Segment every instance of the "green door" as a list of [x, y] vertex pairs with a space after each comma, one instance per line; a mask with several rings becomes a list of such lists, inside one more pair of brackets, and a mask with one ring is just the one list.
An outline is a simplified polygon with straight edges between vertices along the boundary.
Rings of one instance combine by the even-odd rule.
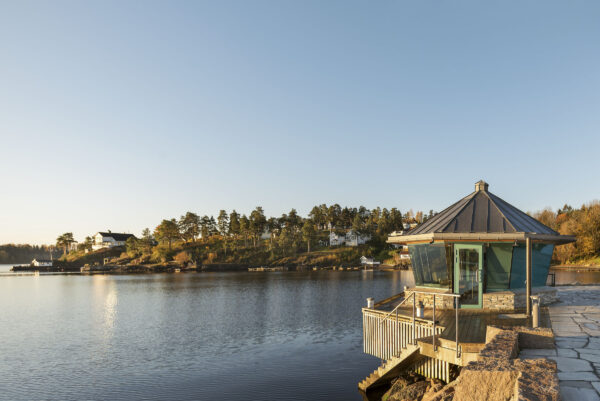
[[460, 300], [461, 307], [466, 308], [481, 308], [482, 304], [483, 262], [482, 245], [476, 244], [454, 244], [455, 255], [454, 284], [454, 292], [461, 295]]

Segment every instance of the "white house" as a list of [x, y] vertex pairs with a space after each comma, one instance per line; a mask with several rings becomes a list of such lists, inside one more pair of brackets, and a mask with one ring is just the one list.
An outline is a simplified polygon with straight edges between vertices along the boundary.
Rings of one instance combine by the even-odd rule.
[[372, 238], [367, 235], [362, 235], [358, 234], [352, 230], [351, 230], [343, 234], [338, 234], [334, 232], [330, 232], [329, 239], [329, 246], [339, 246], [343, 245], [350, 246], [357, 246], [365, 243]]
[[361, 235], [357, 233], [352, 230], [351, 230], [346, 233], [345, 238], [345, 244], [348, 246], [357, 246], [363, 244], [364, 244], [372, 238], [368, 235]]
[[346, 239], [345, 235], [340, 235], [332, 231], [329, 236], [329, 245], [332, 246], [339, 246], [344, 245]]
[[53, 261], [48, 259], [44, 259], [36, 258], [32, 260], [31, 264], [32, 266], [41, 267], [49, 267], [53, 266]]
[[124, 246], [128, 238], [135, 237], [133, 234], [119, 233], [113, 233], [109, 231], [107, 232], [100, 232], [96, 233], [93, 237], [94, 241], [92, 247], [93, 250], [96, 250], [104, 248], [110, 248], [118, 246]]
[[380, 262], [376, 261], [372, 258], [369, 258], [365, 256], [362, 256], [360, 259], [362, 265], [369, 266], [379, 266], [380, 264]]

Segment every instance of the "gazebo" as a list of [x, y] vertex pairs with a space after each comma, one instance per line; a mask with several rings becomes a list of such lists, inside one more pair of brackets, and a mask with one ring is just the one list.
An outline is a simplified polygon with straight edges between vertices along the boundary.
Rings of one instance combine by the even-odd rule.
[[504, 309], [501, 294], [508, 294], [514, 300], [516, 294], [522, 294], [528, 316], [530, 314], [532, 287], [544, 287], [547, 279], [554, 246], [576, 241], [574, 237], [560, 234], [488, 191], [488, 184], [482, 180], [475, 184], [475, 191], [415, 228], [401, 235], [391, 235], [387, 243], [408, 245], [416, 287], [420, 290], [429, 289], [433, 292], [460, 294], [460, 304], [462, 308], [479, 308]]

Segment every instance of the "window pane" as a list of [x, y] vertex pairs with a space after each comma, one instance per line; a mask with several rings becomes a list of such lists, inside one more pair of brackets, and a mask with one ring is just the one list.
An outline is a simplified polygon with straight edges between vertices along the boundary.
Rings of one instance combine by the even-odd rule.
[[[532, 286], [545, 286], [554, 246], [550, 244], [532, 244]], [[513, 253], [510, 289], [526, 288], [526, 245], [520, 245], [517, 247], [513, 247]]]
[[552, 244], [533, 244], [532, 263], [532, 286], [544, 286], [546, 283], [554, 247]]
[[492, 242], [486, 250], [487, 266], [485, 273], [486, 285], [487, 290], [491, 291], [498, 290], [504, 290], [509, 288], [510, 272], [513, 247], [512, 244], [493, 244]]
[[430, 286], [450, 288], [451, 281], [448, 267], [446, 247], [442, 244], [421, 244], [419, 245], [409, 245], [409, 249], [413, 271], [415, 279], [415, 284], [419, 286]]

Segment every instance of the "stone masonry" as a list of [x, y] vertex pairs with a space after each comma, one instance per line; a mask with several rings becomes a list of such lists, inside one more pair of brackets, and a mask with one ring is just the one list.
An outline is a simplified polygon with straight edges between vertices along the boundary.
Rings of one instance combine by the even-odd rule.
[[522, 351], [520, 357], [533, 358], [546, 358], [557, 362], [561, 397], [562, 401], [600, 401], [600, 286], [567, 286], [558, 288], [559, 303], [549, 307], [549, 313], [555, 337], [556, 349], [531, 349]]
[[[483, 293], [483, 308], [498, 311], [511, 311], [517, 309], [524, 309], [526, 295], [525, 290], [520, 290]], [[445, 291], [432, 289], [426, 294], [419, 293], [415, 295], [417, 304], [421, 301], [427, 309], [433, 307], [433, 294], [436, 294], [436, 308], [443, 309], [454, 309], [454, 298], [440, 295], [446, 293]], [[539, 296], [541, 305], [549, 305], [557, 301], [557, 290], [553, 287], [538, 287], [532, 289], [532, 293]], [[412, 305], [412, 292], [409, 288], [406, 292], [407, 301], [405, 305]], [[424, 291], [422, 288], [418, 291]]]
[[[524, 289], [517, 290], [483, 293], [483, 308], [485, 309], [501, 311], [508, 311], [518, 309], [524, 309], [526, 306], [525, 301], [526, 297], [526, 293]], [[557, 290], [553, 287], [537, 287], [532, 289], [532, 294], [540, 296], [540, 304], [543, 306], [551, 304], [557, 301]]]

